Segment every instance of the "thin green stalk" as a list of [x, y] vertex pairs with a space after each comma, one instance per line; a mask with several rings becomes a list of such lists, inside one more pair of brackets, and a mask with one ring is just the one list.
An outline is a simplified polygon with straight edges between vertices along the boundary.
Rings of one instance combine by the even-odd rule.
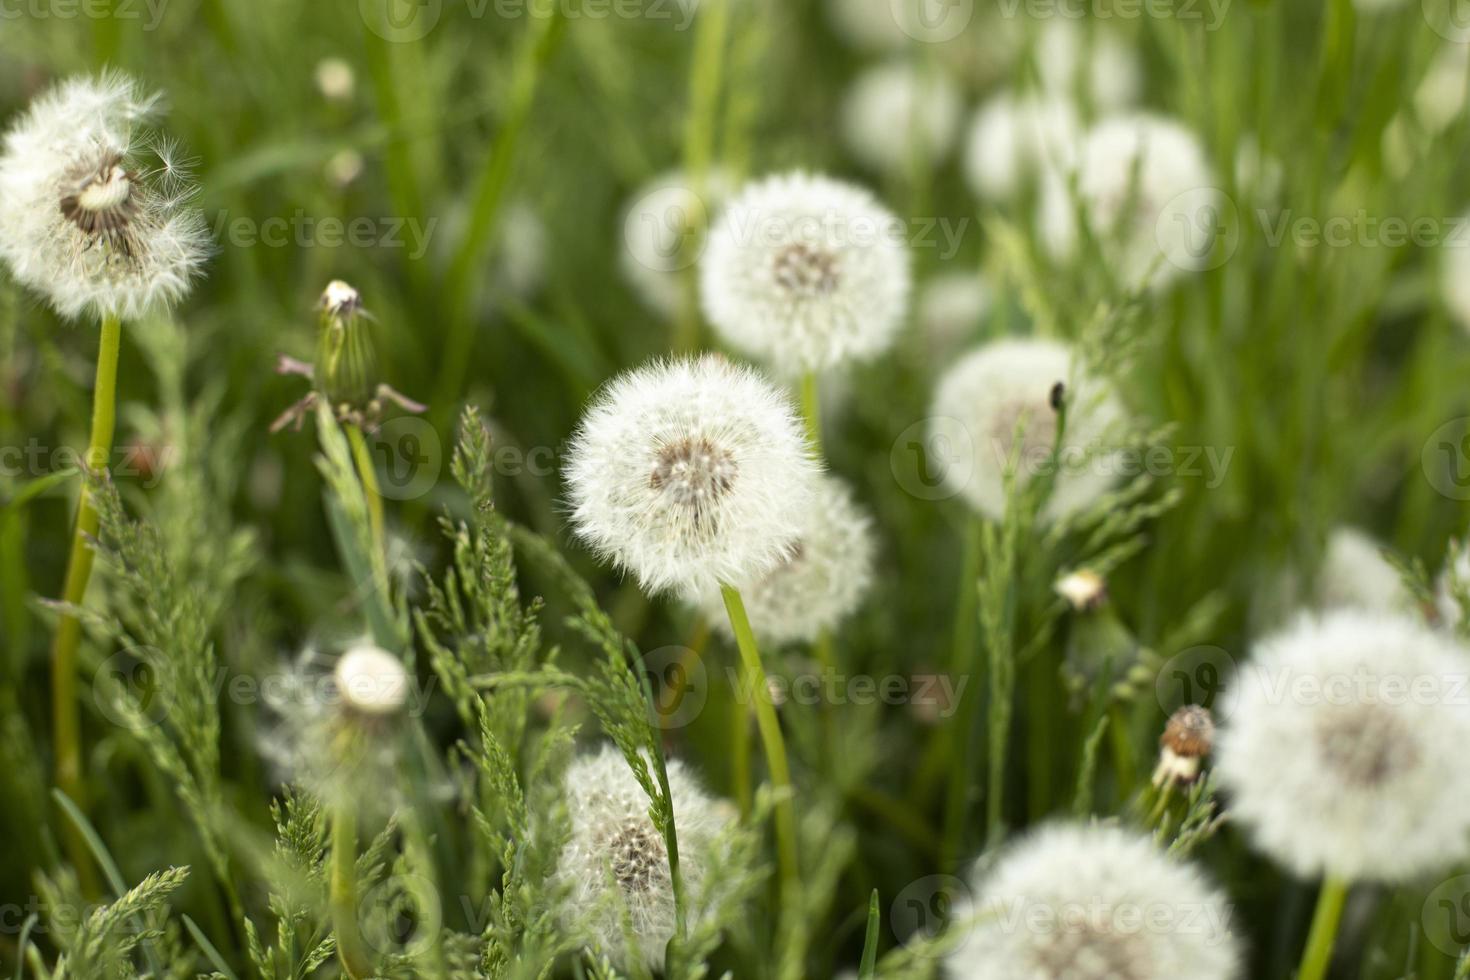
[[[715, 0], [701, 6], [692, 55], [689, 88], [689, 106], [685, 121], [683, 156], [684, 170], [693, 192], [700, 199], [704, 199], [708, 175], [714, 156], [715, 133], [723, 81], [730, 16], [730, 0]], [[673, 350], [681, 352], [696, 350], [699, 345], [699, 312], [696, 300], [692, 266], [685, 277], [686, 299], [674, 324]], [[705, 229], [691, 229], [694, 233], [703, 234]]]
[[1316, 910], [1296, 980], [1323, 980], [1331, 960], [1333, 949], [1349, 886], [1346, 881], [1330, 877], [1324, 880], [1318, 897]]
[[386, 537], [383, 501], [372, 456], [362, 431], [356, 424], [349, 423], [344, 427], [364, 490], [369, 512], [369, 521], [374, 543], [374, 567], [382, 573], [382, 580], [377, 584], [386, 590]]
[[802, 412], [808, 438], [815, 453], [820, 456], [822, 452], [822, 442], [820, 416], [820, 404], [818, 379], [815, 372], [806, 372], [801, 379], [800, 399]]
[[[81, 636], [80, 622], [74, 613], [63, 611], [52, 646], [54, 744], [57, 786], [80, 808], [85, 809], [85, 785], [83, 779], [79, 708], [76, 689], [77, 659]], [[115, 427], [117, 370], [121, 341], [121, 323], [119, 318], [110, 314], [102, 319], [94, 389], [91, 434], [85, 462], [88, 471], [105, 470], [110, 455]], [[83, 600], [96, 556], [89, 542], [98, 532], [99, 518], [88, 488], [84, 483], [81, 492], [61, 601], [69, 606], [79, 606]], [[95, 893], [97, 884], [85, 841], [72, 830], [65, 832], [67, 849], [85, 892]]]
[[725, 584], [722, 589], [725, 605], [737, 642], [745, 672], [745, 684], [754, 702], [758, 726], [772, 781], [782, 798], [776, 804], [775, 818], [779, 865], [783, 890], [794, 888], [798, 883], [797, 838], [794, 799], [785, 745], [774, 706], [766, 695], [767, 677], [762, 664], [758, 647], [739, 590]]
[[373, 975], [373, 968], [358, 927], [355, 870], [357, 838], [355, 817], [346, 806], [339, 806], [332, 814], [329, 902], [339, 958], [345, 973], [353, 980], [360, 980]]
[[[949, 776], [945, 806], [941, 860], [947, 864], [958, 857], [967, 805], [970, 773], [966, 764], [975, 727], [979, 699], [977, 694], [956, 707], [956, 712], [949, 725], [942, 728], [938, 749], [931, 755], [937, 766], [921, 774], [920, 792], [927, 798], [930, 780], [947, 771]], [[983, 526], [981, 518], [972, 514], [967, 517], [954, 625], [951, 664], [952, 678], [975, 677], [981, 661], [978, 639], [978, 591], [983, 545]]]

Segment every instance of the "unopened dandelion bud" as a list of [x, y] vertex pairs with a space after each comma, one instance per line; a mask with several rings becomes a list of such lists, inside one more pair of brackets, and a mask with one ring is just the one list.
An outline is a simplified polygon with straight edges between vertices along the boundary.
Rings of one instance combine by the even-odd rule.
[[1160, 740], [1160, 758], [1153, 776], [1154, 786], [1169, 784], [1190, 784], [1198, 778], [1204, 757], [1212, 750], [1215, 731], [1213, 717], [1208, 709], [1195, 705], [1187, 705], [1177, 710], [1169, 719]]
[[1054, 586], [1055, 591], [1066, 600], [1076, 611], [1088, 611], [1096, 609], [1106, 601], [1107, 591], [1105, 580], [1093, 570], [1084, 568], [1072, 572], [1059, 579]]
[[321, 315], [315, 375], [317, 386], [335, 409], [365, 406], [373, 396], [377, 380], [376, 356], [370, 332], [369, 319], [364, 312], [359, 293], [344, 281], [332, 281], [323, 293], [320, 304]]

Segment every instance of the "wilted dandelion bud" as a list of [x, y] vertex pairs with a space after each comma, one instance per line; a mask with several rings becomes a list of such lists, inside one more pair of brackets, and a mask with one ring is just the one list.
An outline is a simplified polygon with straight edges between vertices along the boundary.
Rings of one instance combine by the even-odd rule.
[[[1109, 385], [1099, 380], [1077, 375], [1072, 351], [1062, 343], [1040, 339], [1009, 339], [992, 342], [961, 358], [940, 380], [932, 406], [929, 442], [936, 454], [930, 463], [938, 468], [946, 486], [986, 517], [1001, 519], [1005, 509], [1005, 474], [1014, 459], [1016, 486], [1054, 467], [1056, 476], [1045, 514], [1053, 518], [1073, 513], [1094, 502], [1113, 483], [1114, 471], [1107, 441], [1124, 418], [1124, 409]], [[1052, 405], [1052, 392], [1062, 381], [1067, 403], [1065, 428], [1054, 463], [1051, 454], [1057, 438], [1059, 414]]]
[[676, 590], [688, 596], [756, 579], [789, 558], [803, 530], [819, 470], [788, 398], [757, 373], [714, 355], [694, 359], [661, 361], [621, 375], [603, 388], [585, 414], [570, 446], [566, 474], [574, 528], [586, 544], [634, 575], [649, 592]]
[[1056, 593], [1068, 601], [1073, 609], [1079, 611], [1087, 611], [1097, 609], [1106, 599], [1107, 593], [1106, 582], [1100, 575], [1090, 569], [1083, 568], [1071, 572], [1058, 579], [1054, 586]]
[[942, 72], [924, 69], [905, 60], [869, 68], [853, 82], [842, 104], [841, 121], [843, 138], [855, 158], [869, 168], [887, 174], [905, 174], [919, 161], [931, 169], [943, 161], [952, 147], [962, 107], [961, 98], [953, 82]]
[[359, 715], [377, 717], [393, 715], [402, 709], [406, 701], [408, 686], [407, 672], [399, 658], [373, 645], [360, 645], [349, 650], [338, 660], [334, 672], [334, 684], [345, 708]]
[[978, 197], [988, 200], [1003, 200], [1013, 197], [1045, 167], [1066, 172], [1072, 164], [1082, 137], [1082, 126], [1071, 100], [1060, 96], [1003, 92], [993, 97], [979, 108], [970, 127], [965, 154], [964, 167], [969, 186]]
[[970, 907], [957, 908], [951, 920], [967, 926], [967, 934], [946, 960], [946, 975], [954, 980], [1061, 978], [1075, 980], [1233, 980], [1241, 976], [1241, 946], [1230, 930], [1230, 909], [1224, 896], [1190, 865], [1166, 858], [1148, 837], [1113, 827], [1061, 824], [1045, 827], [1002, 853], [991, 871], [976, 874]]
[[1215, 735], [1214, 720], [1208, 709], [1197, 705], [1187, 705], [1177, 710], [1169, 719], [1160, 740], [1160, 757], [1152, 778], [1153, 784], [1157, 787], [1169, 784], [1190, 784], [1199, 777], [1203, 759], [1211, 752]]
[[862, 188], [822, 177], [797, 173], [768, 178], [748, 186], [729, 205], [712, 233], [701, 266], [701, 297], [706, 316], [725, 342], [789, 376], [877, 356], [891, 345], [903, 321], [910, 288], [910, 270], [903, 223]]
[[315, 76], [317, 87], [323, 97], [332, 102], [345, 102], [351, 99], [355, 91], [355, 73], [350, 64], [341, 58], [332, 57], [323, 59], [316, 65]]
[[348, 284], [339, 280], [328, 285], [320, 300], [321, 317], [314, 377], [318, 387], [334, 407], [363, 405], [372, 397], [377, 379], [377, 361], [368, 321], [358, 292]]
[[1409, 618], [1342, 610], [1301, 621], [1261, 643], [1232, 687], [1232, 712], [1220, 738], [1215, 773], [1231, 796], [1233, 819], [1249, 828], [1257, 846], [1283, 866], [1304, 877], [1327, 875], [1342, 880], [1396, 882], [1455, 865], [1470, 849], [1470, 769], [1464, 765], [1464, 747], [1470, 743], [1470, 707], [1465, 696], [1470, 654], [1449, 638]]
[[669, 321], [681, 316], [686, 295], [686, 272], [698, 260], [709, 228], [734, 190], [730, 177], [718, 168], [709, 172], [697, 190], [693, 180], [681, 170], [665, 173], [640, 188], [624, 212], [620, 264], [624, 275], [646, 305]]
[[[820, 477], [802, 532], [787, 557], [762, 577], [738, 584], [753, 629], [761, 640], [779, 644], [814, 641], [823, 631], [834, 628], [860, 605], [870, 586], [875, 549], [872, 522], [840, 480], [826, 475]], [[713, 590], [702, 595], [700, 604], [710, 622], [727, 633], [730, 629], [719, 590]]]
[[[649, 816], [650, 801], [619, 751], [610, 745], [573, 762], [563, 778], [570, 819], [570, 837], [559, 858], [556, 879], [571, 892], [561, 913], [566, 930], [589, 937], [599, 951], [620, 965], [627, 962], [630, 952], [624, 938], [623, 920], [627, 915], [638, 955], [649, 969], [658, 969], [664, 961], [665, 946], [675, 933], [675, 906], [665, 840]], [[707, 796], [695, 777], [677, 760], [667, 762], [667, 771], [677, 833], [681, 876], [688, 895], [699, 897], [729, 818], [729, 810]]]
[[122, 74], [106, 73], [96, 78], [74, 78], [40, 97], [6, 135], [0, 159], [0, 254], [19, 281], [45, 295], [59, 314], [72, 319], [84, 313], [133, 319], [182, 298], [199, 273], [211, 247], [205, 220], [191, 204], [195, 191], [172, 145], [144, 132], [160, 101]]
[[920, 288], [917, 306], [917, 320], [932, 352], [938, 357], [947, 359], [953, 351], [963, 346], [976, 335], [992, 304], [991, 287], [977, 270], [941, 273], [927, 280]]
[[[1218, 191], [1203, 148], [1195, 135], [1173, 120], [1141, 113], [1107, 118], [1092, 128], [1082, 141], [1073, 168], [1050, 172], [1044, 181], [1039, 220], [1041, 239], [1051, 254], [1060, 260], [1074, 257], [1081, 235], [1076, 218], [1079, 205], [1106, 261], [1123, 283], [1131, 287], [1166, 284], [1183, 271], [1203, 268], [1218, 239], [1225, 231], [1226, 198]], [[1075, 173], [1075, 198], [1071, 177]]]

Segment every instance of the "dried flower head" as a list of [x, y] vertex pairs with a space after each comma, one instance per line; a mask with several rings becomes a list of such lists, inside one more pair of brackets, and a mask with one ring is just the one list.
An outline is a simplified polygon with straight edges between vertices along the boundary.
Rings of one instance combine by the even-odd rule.
[[1192, 783], [1199, 775], [1203, 759], [1212, 751], [1215, 735], [1214, 721], [1209, 709], [1196, 705], [1186, 705], [1175, 711], [1168, 721], [1160, 740], [1160, 758], [1153, 776], [1153, 785]]
[[883, 174], [907, 174], [917, 163], [932, 169], [943, 161], [953, 144], [962, 108], [960, 93], [946, 74], [902, 60], [869, 68], [855, 79], [844, 98], [841, 111], [842, 136], [854, 157], [864, 165]]
[[732, 180], [722, 169], [709, 172], [699, 188], [683, 170], [665, 173], [642, 186], [624, 212], [620, 263], [623, 274], [645, 304], [668, 321], [680, 317], [688, 297], [686, 271], [697, 261], [708, 231], [735, 189]]
[[726, 584], [752, 581], [787, 559], [800, 535], [819, 471], [788, 398], [754, 371], [713, 355], [696, 359], [661, 361], [617, 377], [602, 390], [585, 414], [570, 447], [566, 475], [575, 530], [587, 544], [635, 576], [649, 592], [678, 590], [691, 597]]
[[[625, 914], [639, 955], [649, 969], [658, 969], [664, 961], [664, 951], [675, 930], [675, 907], [665, 839], [649, 817], [650, 800], [618, 750], [607, 744], [598, 752], [575, 760], [565, 773], [564, 784], [570, 819], [570, 836], [560, 856], [555, 878], [569, 893], [562, 915], [567, 930], [587, 937], [616, 963], [625, 963], [629, 954], [623, 927]], [[678, 760], [669, 760], [667, 771], [677, 833], [681, 875], [687, 894], [699, 895], [729, 819], [729, 810], [704, 792], [694, 775]]]
[[[860, 605], [871, 583], [875, 546], [872, 521], [856, 502], [847, 486], [834, 476], [821, 476], [802, 533], [786, 559], [759, 579], [739, 585], [753, 629], [762, 640], [777, 644], [810, 642], [852, 613]], [[708, 619], [728, 634], [730, 629], [721, 594], [717, 590], [705, 593], [699, 602]]]
[[1111, 826], [1049, 825], [1003, 853], [994, 869], [974, 880], [972, 907], [957, 909], [955, 920], [969, 925], [964, 941], [947, 957], [947, 975], [955, 980], [1183, 980], [1233, 980], [1241, 975], [1241, 946], [1230, 930], [1230, 910], [1223, 896], [1191, 866], [1169, 859], [1146, 837]]
[[1230, 719], [1220, 738], [1215, 772], [1232, 797], [1233, 819], [1249, 828], [1257, 845], [1280, 864], [1303, 876], [1329, 875], [1348, 880], [1399, 881], [1453, 864], [1470, 850], [1470, 776], [1461, 754], [1470, 737], [1470, 707], [1466, 698], [1470, 654], [1448, 638], [1407, 617], [1343, 610], [1304, 619], [1261, 643], [1233, 686]]
[[[1054, 466], [1056, 479], [1045, 514], [1053, 518], [1074, 513], [1095, 501], [1112, 484], [1115, 468], [1109, 465], [1109, 440], [1125, 413], [1109, 384], [1079, 375], [1071, 350], [1060, 342], [1038, 339], [1007, 339], [990, 343], [961, 358], [940, 380], [931, 409], [930, 439], [944, 483], [986, 516], [999, 520], [1005, 509], [1005, 472], [1014, 459], [1017, 486]], [[1051, 398], [1058, 383], [1063, 383], [1068, 407], [1063, 435], [1054, 464], [1051, 453], [1057, 440], [1057, 413]]]
[[63, 317], [114, 315], [130, 319], [181, 298], [199, 273], [210, 249], [206, 223], [191, 203], [195, 192], [173, 146], [143, 131], [158, 107], [158, 96], [145, 94], [131, 78], [108, 72], [96, 78], [75, 78], [40, 97], [6, 135], [0, 160], [0, 254], [18, 280], [45, 296]]
[[768, 178], [745, 188], [729, 205], [713, 231], [701, 264], [701, 298], [706, 316], [726, 342], [789, 376], [876, 356], [891, 345], [903, 321], [910, 289], [910, 267], [903, 224], [862, 188], [823, 177], [797, 173]]
[[970, 128], [965, 155], [965, 173], [972, 191], [983, 200], [1003, 200], [1015, 196], [1035, 175], [1048, 169], [1066, 172], [1074, 161], [1083, 131], [1076, 110], [1070, 99], [1052, 95], [1002, 92], [979, 107]]
[[1081, 236], [1076, 218], [1079, 205], [1116, 275], [1128, 286], [1162, 285], [1206, 259], [1222, 229], [1224, 197], [1217, 189], [1204, 149], [1194, 134], [1173, 120], [1142, 113], [1108, 117], [1092, 128], [1083, 139], [1072, 167], [1053, 171], [1044, 178], [1039, 220], [1041, 238], [1052, 255], [1062, 260], [1074, 256]]

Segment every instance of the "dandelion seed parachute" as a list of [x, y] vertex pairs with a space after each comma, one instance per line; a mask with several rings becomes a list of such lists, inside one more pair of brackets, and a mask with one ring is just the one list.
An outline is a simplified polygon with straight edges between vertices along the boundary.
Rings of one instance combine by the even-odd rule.
[[1470, 849], [1470, 773], [1463, 763], [1464, 746], [1470, 743], [1470, 708], [1465, 695], [1470, 653], [1446, 636], [1410, 618], [1343, 609], [1317, 617], [1307, 617], [1261, 643], [1229, 690], [1228, 719], [1218, 744], [1215, 774], [1231, 795], [1234, 820], [1248, 829], [1257, 847], [1300, 877], [1329, 876], [1340, 880], [1398, 882], [1455, 865]]
[[962, 109], [960, 96], [953, 82], [941, 72], [923, 69], [905, 60], [869, 68], [852, 83], [843, 101], [841, 113], [842, 137], [855, 158], [868, 168], [883, 173], [906, 174], [916, 162], [931, 168], [941, 163], [952, 147]]
[[649, 592], [677, 591], [688, 596], [755, 579], [790, 557], [815, 491], [818, 468], [788, 397], [754, 371], [713, 355], [696, 359], [660, 361], [617, 377], [598, 394], [586, 412], [571, 443], [565, 475], [575, 531], [590, 547], [634, 575]]
[[[875, 547], [872, 521], [856, 502], [847, 486], [835, 477], [822, 476], [802, 531], [789, 557], [759, 579], [738, 585], [751, 623], [759, 639], [777, 644], [812, 642], [826, 629], [833, 628], [858, 607], [870, 587]], [[702, 595], [699, 605], [709, 621], [726, 633], [731, 633], [721, 594], [712, 590]]]
[[970, 908], [958, 908], [953, 921], [969, 924], [965, 937], [946, 959], [946, 975], [953, 980], [1038, 980], [1061, 977], [1071, 980], [1234, 980], [1240, 976], [1241, 946], [1230, 930], [1226, 898], [1190, 866], [1165, 857], [1147, 837], [1113, 827], [1056, 824], [1041, 829], [1003, 853], [993, 871], [975, 876]]
[[1032, 174], [1047, 168], [1063, 173], [1070, 169], [1082, 137], [1082, 127], [1073, 103], [1068, 99], [1056, 96], [1003, 92], [993, 97], [978, 109], [968, 132], [964, 164], [968, 184], [977, 197], [987, 200], [1003, 200], [1015, 196]]
[[[1057, 415], [1050, 401], [1055, 386], [1064, 384], [1069, 407], [1053, 491], [1044, 515], [1053, 519], [1078, 512], [1095, 501], [1111, 486], [1115, 475], [1109, 443], [1126, 414], [1110, 384], [1078, 374], [1071, 349], [1059, 342], [1041, 339], [1007, 339], [990, 343], [961, 358], [940, 380], [931, 408], [930, 441], [944, 483], [984, 516], [999, 520], [1006, 507], [1004, 474], [1014, 454], [1018, 487], [1038, 473], [1050, 454], [1056, 435]], [[1018, 422], [1024, 425], [1019, 448], [1014, 444]]]
[[0, 163], [0, 255], [18, 280], [46, 297], [61, 317], [76, 318], [84, 314], [132, 319], [181, 299], [200, 272], [211, 247], [203, 216], [191, 206], [194, 191], [172, 145], [147, 135], [144, 128], [158, 110], [158, 96], [145, 94], [133, 79], [113, 72], [94, 78], [74, 78], [39, 98], [5, 136]]
[[[565, 773], [564, 784], [570, 819], [570, 836], [559, 858], [556, 880], [570, 892], [562, 913], [567, 930], [589, 936], [599, 950], [619, 964], [627, 960], [622, 919], [625, 908], [640, 955], [649, 969], [658, 969], [677, 925], [666, 843], [649, 816], [650, 801], [619, 751], [609, 744], [596, 753], [575, 760]], [[680, 872], [687, 895], [700, 896], [731, 811], [706, 794], [695, 777], [679, 760], [669, 760], [667, 770], [678, 840]]]
[[819, 176], [796, 173], [768, 178], [748, 186], [731, 202], [713, 231], [701, 264], [701, 297], [705, 314], [725, 342], [785, 375], [794, 376], [876, 356], [892, 344], [904, 318], [912, 280], [903, 224], [862, 188]]

